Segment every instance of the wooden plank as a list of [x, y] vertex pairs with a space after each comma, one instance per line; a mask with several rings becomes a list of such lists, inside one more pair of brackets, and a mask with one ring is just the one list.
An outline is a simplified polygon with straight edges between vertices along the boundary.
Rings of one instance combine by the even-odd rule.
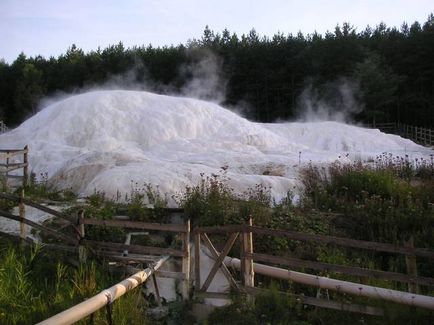
[[177, 250], [170, 248], [164, 248], [147, 246], [135, 245], [130, 245], [118, 243], [95, 241], [85, 239], [83, 242], [89, 246], [96, 249], [100, 248], [101, 249], [121, 251], [127, 250], [130, 252], [135, 253], [157, 255], [167, 255], [179, 257], [183, 257], [185, 252]]
[[[30, 206], [47, 213], [54, 216], [64, 219], [70, 222], [74, 225], [75, 225], [76, 219], [75, 217], [69, 216], [64, 214], [60, 212], [45, 206], [32, 201], [28, 198], [24, 198], [21, 200], [25, 203], [23, 204]], [[15, 202], [19, 202], [20, 201], [20, 197], [18, 196], [6, 193], [0, 193], [0, 198], [2, 198], [10, 200]]]
[[56, 250], [66, 252], [77, 253], [78, 251], [78, 247], [76, 246], [72, 246], [56, 244], [45, 244], [44, 242], [43, 247], [44, 248], [50, 250]]
[[224, 258], [226, 257], [233, 245], [239, 234], [240, 233], [232, 233], [229, 238], [224, 247], [222, 251], [216, 260], [202, 287], [201, 286], [201, 291], [206, 291], [211, 283], [217, 271], [220, 267]]
[[[4, 177], [9, 178], [16, 178], [14, 179], [24, 178], [24, 176], [22, 175], [11, 175], [8, 174], [4, 175]], [[1, 174], [3, 172], [1, 171], [0, 171]]]
[[30, 206], [47, 213], [70, 222], [75, 228], [78, 231], [75, 226], [75, 224], [76, 218], [72, 216], [67, 215], [55, 210], [45, 206], [32, 201], [26, 198], [23, 199], [24, 204]]
[[243, 229], [243, 225], [226, 225], [228, 226], [224, 226], [204, 227], [198, 227], [194, 229], [193, 233], [198, 233], [217, 234], [227, 234], [237, 232], [241, 232]]
[[[405, 258], [407, 270], [407, 274], [413, 277], [417, 277], [417, 269], [416, 256], [414, 255], [406, 255]], [[408, 282], [408, 291], [412, 293], [419, 293], [419, 289], [416, 283], [412, 282]], [[412, 235], [404, 244], [407, 247], [414, 248], [414, 240]]]
[[[292, 297], [302, 304], [314, 306], [324, 308], [344, 311], [357, 313], [370, 315], [375, 316], [384, 316], [384, 310], [380, 308], [376, 307], [356, 304], [351, 304], [324, 299], [311, 297], [307, 296], [288, 293], [284, 292], [279, 292], [283, 295]], [[246, 292], [253, 295], [265, 294], [269, 290], [253, 287], [242, 287]]]
[[6, 172], [8, 173], [12, 171], [24, 168], [26, 166], [14, 166], [10, 167], [6, 167], [8, 168], [2, 170], [2, 172]]
[[81, 209], [77, 212], [77, 220], [76, 227], [78, 231], [79, 249], [79, 250], [78, 254], [80, 263], [85, 263], [87, 259], [87, 253], [86, 246], [82, 245], [82, 242], [85, 237], [85, 225], [81, 222], [84, 218], [84, 211], [85, 210]]
[[32, 227], [48, 234], [56, 238], [66, 242], [74, 244], [78, 244], [78, 240], [69, 237], [57, 231], [41, 225], [27, 219], [23, 219], [18, 216], [13, 215], [5, 211], [0, 210], [0, 216], [2, 216], [6, 218], [20, 222], [22, 222]]
[[26, 153], [26, 151], [21, 149], [2, 149], [4, 150], [0, 150], [0, 159], [8, 159], [13, 157], [16, 156]]
[[198, 234], [194, 234], [194, 245], [195, 253], [194, 257], [195, 265], [195, 291], [198, 291], [200, 287], [201, 283], [200, 266], [201, 243], [200, 239], [201, 233], [196, 233]]
[[173, 232], [187, 232], [187, 226], [183, 224], [171, 224], [151, 223], [123, 220], [108, 220], [92, 219], [86, 218], [82, 220], [82, 224], [93, 225], [97, 225], [113, 227], [119, 227], [135, 229], [146, 230], [155, 230]]
[[97, 256], [100, 256], [109, 258], [111, 260], [120, 261], [130, 263], [143, 263], [148, 264], [153, 263], [157, 260], [156, 259], [157, 256], [149, 256], [143, 255], [131, 254], [127, 256], [123, 256], [122, 253], [110, 251], [97, 251], [93, 253]]
[[181, 280], [185, 280], [186, 278], [184, 273], [180, 272], [175, 272], [162, 270], [158, 270], [157, 272], [156, 270], [156, 276], [162, 278], [169, 278]]
[[151, 275], [154, 287], [155, 294], [158, 306], [161, 308], [162, 307], [162, 303], [159, 291], [157, 280], [155, 274], [155, 272], [153, 272], [152, 275]]
[[358, 267], [344, 266], [320, 262], [297, 259], [298, 258], [282, 257], [255, 253], [251, 255], [255, 261], [277, 264], [288, 266], [294, 268], [305, 268], [317, 270], [333, 272], [356, 276], [377, 278], [405, 283], [412, 283], [430, 286], [434, 286], [434, 278], [422, 277], [415, 276], [399, 273], [367, 269]]
[[5, 163], [0, 163], [0, 167], [6, 167], [4, 168], [15, 167], [22, 168], [26, 166], [28, 164], [24, 163], [11, 163], [3, 164]]
[[[242, 276], [244, 286], [249, 286], [254, 287], [254, 275], [252, 255], [253, 253], [253, 242], [252, 233], [243, 231], [242, 234], [243, 246], [242, 244], [241, 261], [244, 264]], [[252, 226], [252, 218], [250, 217], [247, 224], [248, 226]]]
[[19, 154], [23, 154], [27, 152], [27, 150], [23, 149], [0, 149], [0, 153], [13, 153], [17, 155]]
[[29, 149], [27, 144], [24, 148], [25, 152], [26, 151], [23, 156], [23, 162], [25, 165], [23, 168], [23, 177], [24, 175], [23, 182], [23, 187], [25, 188], [29, 179], [28, 166], [29, 168], [28, 159], [28, 153]]
[[24, 188], [22, 188], [20, 192], [19, 211], [19, 216], [21, 220], [20, 225], [20, 235], [23, 240], [26, 236], [25, 235], [25, 223], [24, 221], [26, 217], [25, 214], [25, 206], [23, 202], [24, 194]]
[[230, 299], [230, 294], [227, 292], [211, 292], [203, 291], [199, 291], [195, 293], [196, 296], [200, 298], [204, 298], [219, 299]]
[[182, 271], [185, 275], [185, 280], [183, 281], [182, 288], [182, 295], [184, 300], [186, 301], [189, 299], [190, 285], [190, 265], [191, 261], [190, 246], [190, 220], [187, 220], [186, 224], [187, 230], [188, 231], [182, 234], [182, 248], [184, 252], [184, 256], [182, 259]]
[[[223, 262], [221, 265], [221, 269], [228, 281], [231, 286], [232, 287], [238, 291], [239, 291], [239, 287], [232, 275], [227, 267]], [[213, 245], [206, 233], [204, 233], [200, 235], [203, 239], [205, 245], [210, 251], [213, 256], [214, 259], [217, 260], [219, 256], [218, 252]], [[197, 282], [197, 283], [201, 283], [199, 282], [201, 281]], [[198, 287], [200, 287], [200, 284], [199, 285]], [[200, 271], [200, 266], [199, 269]]]
[[293, 231], [274, 229], [269, 229], [252, 226], [245, 226], [247, 230], [255, 234], [285, 237], [290, 239], [302, 241], [307, 241], [328, 244], [332, 244], [349, 247], [365, 249], [376, 251], [409, 255], [413, 254], [419, 256], [434, 259], [434, 251], [424, 248], [414, 248], [404, 247], [392, 244], [366, 241], [322, 235], [302, 233]]

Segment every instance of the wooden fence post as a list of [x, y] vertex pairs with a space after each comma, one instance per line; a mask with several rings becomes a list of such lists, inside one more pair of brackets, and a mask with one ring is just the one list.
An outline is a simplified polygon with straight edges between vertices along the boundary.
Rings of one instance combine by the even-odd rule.
[[23, 221], [25, 218], [25, 206], [23, 200], [24, 202], [24, 188], [22, 188], [20, 192], [19, 205], [19, 215], [21, 220], [20, 225], [20, 236], [22, 240], [24, 240], [26, 236], [25, 233], [25, 224]]
[[195, 271], [194, 269], [195, 275], [195, 290], [196, 292], [200, 290], [201, 285], [200, 268], [200, 251], [201, 253], [200, 244], [200, 238], [201, 234], [198, 232], [194, 234], [194, 244], [195, 254], [194, 258], [195, 264]]
[[[242, 236], [242, 256], [243, 274], [242, 272], [243, 285], [250, 287], [254, 287], [254, 274], [252, 254], [253, 254], [253, 237], [251, 232], [243, 231]], [[252, 226], [252, 217], [250, 216], [247, 223], [248, 226]]]
[[5, 181], [5, 191], [9, 190], [8, 189], [8, 173], [9, 157], [9, 151], [6, 151], [6, 156], [7, 154], [6, 160], [6, 164]]
[[82, 241], [85, 237], [85, 224], [83, 223], [84, 215], [84, 211], [85, 210], [81, 209], [78, 211], [77, 220], [77, 224], [79, 232], [79, 245], [78, 249], [79, 255], [79, 262], [81, 263], [85, 263], [87, 258], [87, 255], [86, 248], [82, 243]]
[[[405, 255], [405, 258], [407, 270], [407, 274], [412, 276], [417, 277], [417, 269], [416, 256], [414, 255]], [[417, 284], [413, 283], [408, 283], [408, 291], [412, 293], [419, 293], [419, 287]], [[414, 248], [414, 239], [412, 235], [408, 240], [404, 242], [404, 247]]]
[[23, 157], [23, 163], [25, 164], [23, 168], [23, 185], [24, 189], [27, 185], [28, 179], [28, 146], [27, 144], [24, 148], [25, 151]]
[[190, 265], [191, 261], [190, 254], [190, 220], [187, 220], [187, 230], [183, 235], [183, 248], [184, 256], [182, 259], [182, 272], [185, 276], [185, 280], [183, 281], [182, 288], [182, 296], [184, 300], [188, 300], [189, 298], [190, 280]]

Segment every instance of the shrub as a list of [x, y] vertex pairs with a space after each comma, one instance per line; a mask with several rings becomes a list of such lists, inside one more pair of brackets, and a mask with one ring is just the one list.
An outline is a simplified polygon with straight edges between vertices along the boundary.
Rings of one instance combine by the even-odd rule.
[[223, 225], [233, 216], [236, 208], [236, 203], [238, 199], [235, 195], [232, 188], [228, 186], [224, 178], [220, 178], [219, 175], [214, 174], [206, 177], [202, 174], [199, 184], [191, 187], [187, 186], [184, 193], [176, 195], [174, 198], [179, 205], [184, 208], [186, 217], [190, 218], [194, 224], [211, 226], [212, 225]]
[[346, 232], [349, 236], [367, 240], [401, 243], [410, 236], [414, 236], [416, 241], [423, 242], [423, 246], [434, 244], [432, 238], [432, 228], [434, 224], [434, 217], [432, 209], [434, 182], [426, 181], [416, 185], [402, 179], [393, 166], [384, 164], [376, 167], [369, 166], [358, 163], [345, 165], [336, 163], [326, 168], [320, 168], [310, 165], [301, 172], [301, 180], [304, 187], [302, 194], [302, 202], [303, 206], [326, 212], [335, 212], [344, 214], [347, 222]]

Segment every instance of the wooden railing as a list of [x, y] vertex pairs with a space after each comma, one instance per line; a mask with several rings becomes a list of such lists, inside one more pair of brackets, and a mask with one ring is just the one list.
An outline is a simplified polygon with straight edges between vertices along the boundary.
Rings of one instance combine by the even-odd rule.
[[[18, 178], [22, 179], [22, 185], [24, 188], [27, 184], [29, 174], [28, 173], [28, 154], [29, 150], [27, 145], [22, 149], [0, 149], [0, 177], [4, 176], [5, 187], [8, 188], [8, 178]], [[18, 169], [22, 169], [22, 175], [10, 174], [13, 171], [20, 170]], [[22, 156], [22, 160], [18, 162], [13, 159], [13, 158], [18, 156]]]
[[434, 129], [420, 127], [399, 123], [379, 123], [374, 125], [370, 125], [367, 127], [377, 128], [384, 132], [389, 133], [400, 135], [404, 137], [412, 140], [418, 143], [429, 146], [434, 146]]
[[[203, 227], [195, 228], [193, 232], [195, 247], [195, 294], [200, 297], [225, 297], [224, 293], [207, 291], [219, 267], [227, 279], [233, 290], [250, 293], [255, 291], [253, 264], [259, 262], [285, 266], [291, 269], [306, 269], [344, 274], [361, 278], [375, 278], [404, 283], [408, 284], [408, 292], [419, 293], [419, 286], [425, 286], [434, 287], [434, 278], [417, 276], [416, 256], [434, 260], [434, 251], [426, 248], [414, 248], [411, 240], [404, 247], [393, 244], [366, 241], [322, 235], [310, 234], [284, 230], [261, 228], [252, 225], [252, 221], [250, 218], [248, 223], [243, 225], [230, 225], [215, 227]], [[397, 254], [406, 256], [407, 274], [343, 265], [339, 265], [290, 257], [284, 257], [253, 252], [253, 235], [262, 236], [276, 236], [298, 241], [322, 244], [329, 244], [358, 249]], [[241, 284], [239, 284], [224, 263], [237, 238], [240, 238], [240, 264]], [[214, 264], [204, 282], [200, 270], [200, 252], [202, 244], [206, 246], [215, 260]], [[227, 235], [228, 238], [222, 250], [218, 252], [208, 236], [213, 234]], [[364, 306], [350, 306], [341, 307], [346, 310], [378, 315], [380, 311]], [[340, 303], [332, 303], [311, 298], [305, 303], [323, 307], [336, 309]]]
[[[30, 241], [26, 236], [25, 225], [29, 226], [43, 233], [47, 236], [58, 240], [60, 243], [44, 243], [47, 248], [70, 252], [76, 252], [81, 262], [86, 260], [88, 253], [109, 258], [116, 261], [134, 260], [136, 259], [142, 262], [156, 262], [151, 256], [166, 256], [182, 259], [182, 268], [181, 272], [167, 272], [161, 271], [156, 274], [162, 277], [169, 277], [182, 280], [183, 287], [182, 292], [184, 299], [188, 298], [190, 275], [190, 222], [179, 224], [150, 223], [134, 221], [112, 220], [105, 220], [85, 218], [83, 210], [78, 211], [77, 217], [65, 214], [25, 198], [22, 191], [22, 195], [18, 196], [6, 193], [0, 193], [0, 198], [18, 203], [20, 214], [19, 216], [13, 214], [6, 211], [0, 210], [0, 216], [16, 221], [20, 223], [20, 236], [22, 241]], [[91, 240], [86, 238], [86, 225], [95, 225], [128, 229], [172, 232], [180, 234], [182, 239], [182, 248], [171, 248], [136, 245]], [[75, 236], [72, 236], [56, 229], [39, 224], [26, 218], [25, 207], [29, 206], [61, 219], [67, 224], [61, 228], [65, 231], [68, 226], [72, 229]], [[125, 256], [126, 251], [130, 254], [140, 254], [144, 257], [137, 257]], [[150, 259], [142, 255], [149, 255]]]
[[[280, 265], [294, 269], [304, 269], [343, 274], [360, 278], [376, 278], [408, 284], [408, 291], [415, 297], [428, 297], [417, 294], [420, 286], [434, 287], [434, 278], [417, 275], [416, 257], [434, 260], [434, 251], [426, 248], [415, 248], [411, 241], [403, 246], [392, 244], [313, 234], [284, 230], [263, 228], [254, 226], [251, 217], [246, 224], [209, 227], [197, 227], [192, 231], [195, 251], [194, 266], [194, 290], [196, 296], [206, 298], [219, 298], [228, 297], [227, 293], [209, 291], [209, 287], [217, 272], [221, 270], [233, 290], [250, 294], [256, 294], [262, 290], [255, 287], [255, 267], [264, 265], [256, 262]], [[18, 196], [0, 192], [0, 198], [19, 203], [20, 216], [0, 210], [0, 216], [20, 222], [21, 241], [30, 241], [25, 235], [24, 224], [31, 227], [58, 241], [45, 244], [48, 248], [76, 253], [80, 261], [85, 261], [88, 253], [98, 256], [103, 256], [115, 261], [136, 260], [145, 263], [155, 262], [155, 259], [146, 256], [166, 256], [182, 259], [182, 272], [157, 271], [156, 276], [174, 278], [182, 281], [182, 294], [185, 300], [189, 298], [190, 283], [190, 221], [183, 224], [172, 224], [152, 223], [124, 220], [105, 220], [86, 218], [82, 209], [75, 215], [68, 215], [27, 199], [22, 195]], [[258, 236], [275, 236], [303, 242], [342, 246], [350, 248], [395, 254], [400, 254], [406, 256], [407, 274], [364, 268], [356, 266], [340, 265], [285, 256], [279, 256], [254, 252], [254, 238]], [[182, 239], [182, 247], [157, 247], [98, 241], [86, 238], [86, 226], [100, 226], [144, 230], [171, 232], [180, 234]], [[302, 303], [323, 307], [376, 315], [381, 315], [382, 311], [374, 307], [336, 302], [318, 298], [296, 296]], [[66, 232], [39, 224], [27, 219], [25, 213], [25, 206], [31, 206], [63, 220], [72, 231]], [[237, 282], [236, 277], [226, 264], [228, 255], [238, 239], [240, 246], [240, 271], [241, 279]], [[215, 262], [206, 278], [201, 271], [201, 245], [205, 245]], [[229, 236], [220, 251], [209, 237], [217, 234]], [[130, 254], [141, 254], [137, 257], [125, 256], [125, 250]], [[160, 300], [157, 286], [156, 288], [157, 300]]]
[[[25, 224], [43, 233], [47, 236], [58, 240], [61, 243], [43, 243], [49, 249], [78, 253], [79, 262], [85, 262], [87, 257], [88, 253], [108, 258], [115, 261], [135, 261], [148, 264], [148, 269], [139, 271], [136, 274], [113, 287], [104, 291], [100, 294], [90, 299], [99, 302], [89, 307], [85, 301], [42, 323], [47, 324], [55, 324], [64, 319], [77, 321], [94, 312], [108, 303], [110, 303], [135, 286], [145, 281], [147, 277], [152, 276], [157, 302], [161, 303], [156, 277], [172, 278], [182, 280], [182, 293], [183, 299], [189, 299], [190, 273], [190, 221], [183, 224], [174, 224], [152, 223], [125, 220], [106, 220], [85, 218], [83, 210], [78, 211], [77, 216], [68, 215], [32, 201], [24, 197], [24, 190], [20, 196], [0, 192], [0, 198], [18, 203], [20, 215], [15, 215], [6, 211], [0, 210], [0, 216], [20, 222], [20, 239], [22, 243], [30, 244], [34, 243], [25, 235]], [[92, 240], [86, 239], [86, 225], [112, 227], [129, 229], [158, 231], [178, 233], [182, 238], [182, 248], [169, 248], [126, 244]], [[29, 206], [61, 219], [66, 222], [66, 227], [62, 226], [63, 231], [70, 226], [75, 236], [69, 235], [63, 232], [32, 221], [26, 218], [25, 207]], [[157, 270], [160, 265], [170, 257], [183, 259], [181, 272], [172, 272]], [[105, 292], [110, 290], [116, 293], [104, 303]], [[81, 317], [77, 318], [76, 311], [81, 309], [86, 310]], [[16, 238], [15, 235], [0, 232], [9, 238]], [[128, 283], [136, 281], [136, 285], [132, 286]], [[178, 213], [183, 210], [173, 209]], [[141, 254], [132, 256], [129, 254]]]

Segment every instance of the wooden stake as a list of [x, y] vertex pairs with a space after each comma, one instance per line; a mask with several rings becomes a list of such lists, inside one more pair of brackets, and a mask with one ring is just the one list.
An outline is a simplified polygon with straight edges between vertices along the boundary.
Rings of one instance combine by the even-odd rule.
[[182, 292], [182, 296], [184, 300], [188, 300], [189, 298], [190, 280], [190, 266], [191, 260], [190, 255], [191, 257], [190, 250], [190, 220], [187, 220], [187, 230], [183, 235], [183, 246], [184, 256], [182, 259], [182, 271], [185, 275], [185, 280], [183, 281]]
[[[254, 287], [254, 275], [252, 254], [253, 254], [253, 240], [252, 233], [243, 231], [242, 237], [243, 239], [243, 247], [242, 258], [244, 267], [242, 277], [243, 275], [243, 285], [250, 287]], [[250, 216], [247, 223], [248, 226], [252, 226], [252, 217]]]
[[24, 189], [27, 185], [28, 179], [28, 146], [27, 144], [24, 148], [24, 152], [25, 151], [23, 155], [23, 162], [25, 165], [23, 168], [23, 187]]
[[[417, 277], [417, 269], [416, 256], [414, 255], [406, 255], [405, 257], [407, 269], [407, 274], [412, 276]], [[419, 288], [417, 284], [413, 283], [408, 283], [408, 291], [412, 293], [419, 293]], [[412, 235], [408, 240], [404, 242], [404, 247], [414, 248], [414, 239]]]
[[9, 155], [8, 156], [9, 152], [8, 150], [6, 153], [7, 154], [6, 163], [5, 181], [5, 191], [7, 191], [8, 187], [8, 175]]
[[85, 235], [85, 226], [83, 222], [82, 222], [84, 218], [84, 210], [82, 209], [78, 211], [77, 220], [77, 224], [79, 232], [78, 241], [79, 239], [79, 259], [80, 263], [85, 263], [87, 258], [87, 256], [86, 247], [81, 243], [83, 239], [84, 241]]
[[195, 291], [199, 291], [201, 285], [200, 268], [200, 254], [201, 250], [200, 245], [201, 245], [200, 240], [201, 233], [195, 233], [194, 236], [194, 244], [195, 254], [194, 258], [195, 262]]
[[24, 240], [26, 236], [25, 233], [25, 222], [24, 224], [25, 216], [25, 206], [23, 201], [24, 197], [24, 188], [22, 188], [20, 192], [19, 207], [19, 215], [21, 220], [20, 223], [20, 236], [22, 240]]
[[152, 273], [152, 279], [155, 291], [155, 292], [157, 303], [159, 307], [162, 307], [162, 304], [160, 295], [159, 291], [155, 274], [155, 273], [156, 272]]

